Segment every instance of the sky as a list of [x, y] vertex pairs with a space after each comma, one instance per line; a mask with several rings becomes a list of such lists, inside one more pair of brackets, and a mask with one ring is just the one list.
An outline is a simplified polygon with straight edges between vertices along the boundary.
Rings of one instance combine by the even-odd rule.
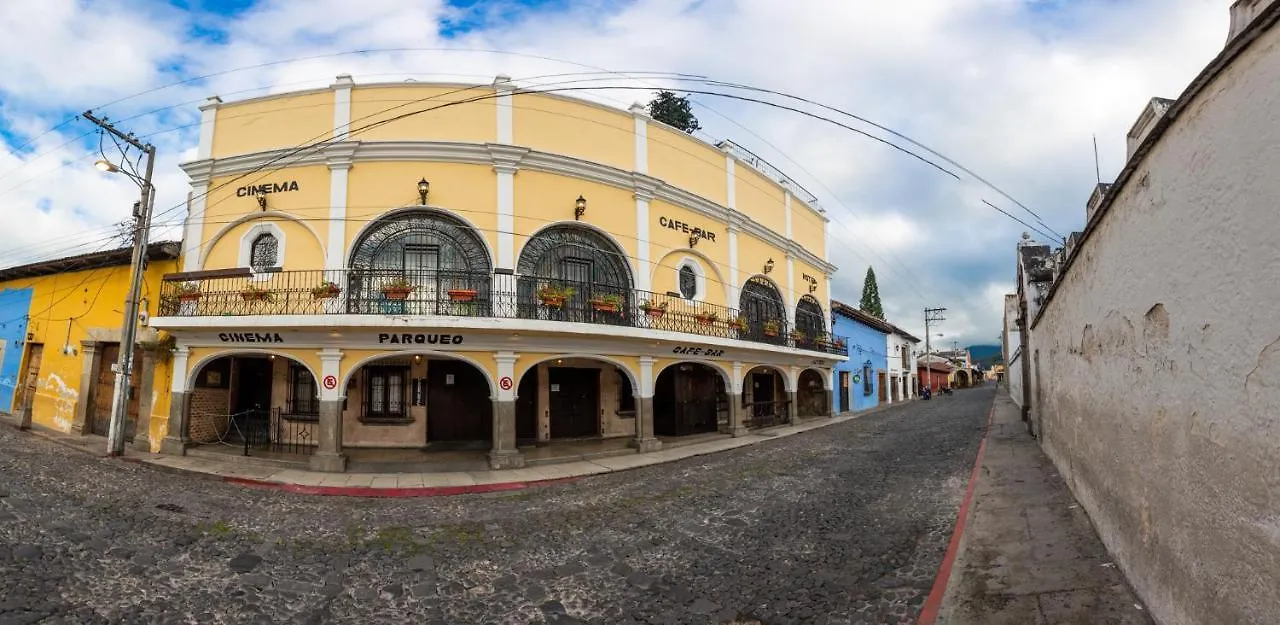
[[[0, 262], [0, 267], [112, 247], [113, 225], [128, 218], [138, 189], [126, 178], [93, 169], [101, 150], [93, 125], [73, 117], [89, 108], [157, 146], [157, 238], [177, 237], [189, 183], [177, 164], [195, 159], [200, 102], [215, 93], [227, 101], [330, 84], [338, 74], [352, 74], [357, 83], [407, 80], [488, 83], [501, 73], [525, 85], [573, 80], [602, 89], [573, 94], [623, 108], [652, 94], [607, 86], [698, 89], [761, 98], [819, 114], [908, 149], [959, 175], [960, 180], [868, 136], [804, 114], [713, 95], [691, 94], [705, 140], [730, 139], [766, 159], [815, 195], [829, 218], [829, 259], [839, 267], [832, 284], [833, 298], [857, 305], [868, 266], [875, 267], [887, 319], [923, 339], [923, 308], [946, 307], [946, 318], [932, 338], [945, 346], [998, 343], [1004, 294], [1014, 290], [1014, 247], [1027, 227], [987, 206], [984, 199], [1044, 232], [1030, 234], [1039, 242], [1083, 228], [1086, 201], [1096, 182], [1094, 136], [1102, 180], [1111, 180], [1124, 165], [1125, 134], [1151, 96], [1175, 98], [1226, 43], [1229, 0], [374, 0], [135, 0], [0, 2]], [[894, 135], [828, 109], [784, 98], [671, 80], [676, 73], [775, 90], [863, 117], [946, 156], [943, 160]], [[107, 141], [101, 152], [118, 159], [119, 148]]]

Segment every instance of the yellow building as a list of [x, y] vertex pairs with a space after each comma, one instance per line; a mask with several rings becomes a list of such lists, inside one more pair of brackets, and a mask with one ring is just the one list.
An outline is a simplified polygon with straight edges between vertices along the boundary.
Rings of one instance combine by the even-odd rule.
[[[67, 433], [106, 435], [110, 417], [124, 306], [130, 284], [132, 247], [48, 261], [0, 270], [0, 409], [27, 417], [35, 425]], [[177, 271], [180, 246], [176, 241], [149, 244], [141, 310], [145, 310], [139, 330], [129, 408], [124, 432], [125, 438], [143, 451], [157, 451], [167, 431], [170, 410], [168, 388], [171, 372], [171, 350], [161, 334], [146, 326], [157, 311], [163, 275]]]
[[664, 437], [702, 432], [741, 435], [747, 428], [829, 413], [830, 368], [845, 355], [843, 342], [829, 335], [828, 288], [834, 268], [826, 259], [826, 217], [807, 197], [731, 143], [711, 145], [650, 119], [638, 104], [627, 111], [556, 95], [523, 92], [502, 76], [491, 85], [405, 83], [358, 85], [343, 75], [331, 87], [230, 103], [213, 98], [204, 106], [198, 160], [183, 165], [193, 183], [180, 273], [166, 277], [162, 310], [153, 323], [177, 338], [168, 452], [182, 453], [193, 444], [242, 439], [278, 451], [307, 453], [313, 469], [343, 471], [348, 457], [363, 461], [419, 459], [439, 450], [484, 450], [494, 468], [522, 466], [528, 450], [574, 440], [628, 441], [641, 451], [658, 449]]

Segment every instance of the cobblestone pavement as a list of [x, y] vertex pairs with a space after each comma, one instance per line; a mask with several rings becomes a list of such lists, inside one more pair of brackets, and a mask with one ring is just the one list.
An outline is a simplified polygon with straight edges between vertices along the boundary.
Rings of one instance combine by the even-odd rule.
[[719, 454], [510, 493], [414, 499], [357, 499], [309, 496], [249, 489], [204, 477], [89, 456], [7, 428], [0, 430], [0, 624], [14, 623], [580, 623], [762, 623], [911, 623], [932, 582], [950, 534], [995, 389], [988, 387], [894, 407], [842, 424]]

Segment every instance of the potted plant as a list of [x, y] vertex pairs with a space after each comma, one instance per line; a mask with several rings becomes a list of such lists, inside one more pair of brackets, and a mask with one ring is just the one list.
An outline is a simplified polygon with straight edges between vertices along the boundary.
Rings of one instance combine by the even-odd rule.
[[748, 322], [748, 318], [744, 315], [739, 315], [729, 322], [729, 327], [740, 332], [746, 330]]
[[621, 310], [622, 300], [621, 296], [614, 294], [608, 294], [594, 297], [589, 301], [594, 310], [601, 312], [617, 313]]
[[448, 290], [447, 293], [452, 302], [470, 302], [474, 301], [478, 294], [477, 289], [461, 288], [454, 287]]
[[802, 330], [798, 329], [793, 329], [789, 335], [792, 340], [798, 343], [804, 341], [808, 338], [806, 333]]
[[832, 343], [836, 349], [840, 350], [844, 350], [846, 347], [846, 340], [842, 338], [835, 338]]
[[247, 302], [268, 301], [272, 301], [272, 293], [268, 290], [251, 285], [247, 285], [240, 293], [243, 300]]
[[640, 307], [646, 314], [655, 319], [662, 317], [667, 310], [669, 302], [663, 302], [660, 304], [654, 304], [649, 300], [644, 300], [640, 303]]
[[335, 283], [331, 281], [326, 281], [311, 289], [311, 294], [314, 300], [319, 300], [335, 298], [341, 293], [341, 288]]
[[415, 287], [404, 277], [398, 277], [384, 283], [381, 287], [381, 291], [385, 299], [392, 300], [405, 300]]
[[765, 336], [776, 337], [779, 332], [779, 324], [778, 320], [771, 319], [764, 322], [762, 326], [762, 331]]
[[175, 295], [176, 299], [182, 303], [194, 302], [199, 300], [202, 296], [200, 285], [196, 282], [183, 282], [177, 288]]
[[702, 325], [706, 326], [710, 326], [718, 320], [718, 315], [714, 312], [700, 312], [695, 315], [696, 320]]
[[571, 287], [559, 286], [549, 284], [539, 289], [537, 296], [544, 306], [551, 308], [559, 308], [563, 307], [565, 301], [573, 296], [577, 291]]

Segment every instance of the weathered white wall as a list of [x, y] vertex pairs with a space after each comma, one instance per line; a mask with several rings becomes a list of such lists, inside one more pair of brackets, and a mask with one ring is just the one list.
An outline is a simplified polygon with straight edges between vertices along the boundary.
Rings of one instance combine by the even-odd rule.
[[1280, 610], [1280, 298], [1280, 28], [1271, 29], [1189, 105], [1134, 174], [1086, 242], [1031, 335], [1033, 418], [1040, 422], [1044, 446], [1156, 619], [1164, 625], [1223, 623], [1274, 623]]

